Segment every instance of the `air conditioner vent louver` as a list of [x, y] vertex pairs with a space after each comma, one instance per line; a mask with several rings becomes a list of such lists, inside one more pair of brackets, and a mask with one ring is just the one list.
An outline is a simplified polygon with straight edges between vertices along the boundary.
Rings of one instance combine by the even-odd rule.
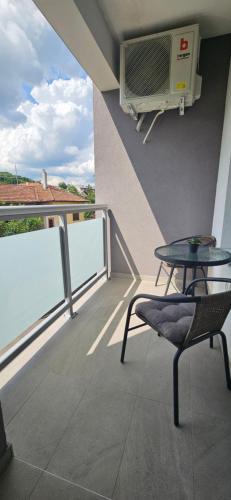
[[137, 120], [138, 115], [156, 110], [168, 110], [178, 108], [181, 116], [184, 112], [184, 107], [192, 106], [196, 99], [200, 99], [201, 91], [201, 76], [197, 74], [200, 40], [198, 24], [188, 26], [150, 35], [123, 41], [120, 50], [120, 104], [124, 111]]
[[165, 36], [151, 40], [135, 43], [127, 46], [125, 53], [125, 97], [141, 97], [159, 94], [165, 94], [169, 92], [169, 72], [170, 62], [171, 40], [171, 36]]

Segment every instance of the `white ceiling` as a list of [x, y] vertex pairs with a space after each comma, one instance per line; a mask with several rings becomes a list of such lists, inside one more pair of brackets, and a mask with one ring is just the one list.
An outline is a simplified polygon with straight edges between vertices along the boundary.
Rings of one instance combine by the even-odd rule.
[[143, 34], [149, 34], [170, 28], [180, 27], [188, 24], [199, 23], [200, 27], [201, 37], [206, 38], [231, 33], [231, 0], [130, 0], [98, 0], [98, 4], [104, 16], [106, 21], [114, 35], [119, 40]]

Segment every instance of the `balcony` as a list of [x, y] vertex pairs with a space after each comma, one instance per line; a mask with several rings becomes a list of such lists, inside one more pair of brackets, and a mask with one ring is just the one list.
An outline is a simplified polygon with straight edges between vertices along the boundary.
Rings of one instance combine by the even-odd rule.
[[[119, 362], [127, 306], [131, 298], [138, 292], [164, 294], [164, 286], [153, 286], [160, 262], [152, 257], [154, 248], [176, 239], [195, 234], [214, 234], [218, 247], [231, 250], [230, 214], [231, 200], [231, 140], [230, 7], [227, 2], [170, 2], [132, 1], [33, 0], [93, 82], [94, 154], [97, 206], [68, 206], [0, 207], [0, 221], [35, 216], [60, 218], [60, 226], [29, 233], [0, 238], [0, 373], [0, 500], [100, 500], [230, 500], [231, 494], [231, 394], [226, 390], [223, 362], [218, 341], [211, 350], [207, 341], [184, 352], [179, 364], [180, 400], [180, 428], [173, 425], [172, 391], [172, 359], [175, 351], [172, 345], [146, 327], [130, 332], [124, 365]], [[175, 88], [170, 86], [170, 75], [177, 61], [168, 66], [164, 59], [163, 72], [166, 76], [166, 86], [179, 97], [180, 115], [166, 103], [166, 111], [155, 125], [146, 144], [146, 136], [156, 112], [163, 111], [155, 106], [138, 126], [120, 107], [120, 41], [160, 33], [168, 29], [190, 26], [193, 21], [200, 24], [201, 44], [198, 71], [202, 78], [202, 96], [182, 114], [182, 104], [187, 93], [187, 81], [193, 78], [193, 72], [180, 73]], [[95, 219], [68, 225], [67, 214], [94, 209]], [[143, 71], [140, 63], [137, 73], [151, 79], [162, 73], [158, 55], [156, 67]], [[231, 277], [231, 267], [224, 266], [213, 273]], [[225, 329], [231, 354], [230, 314]], [[53, 142], [52, 131], [48, 130], [44, 141]], [[185, 53], [186, 67], [194, 52]], [[73, 133], [83, 132], [80, 121]], [[40, 155], [35, 155], [32, 166], [38, 164]]]
[[[34, 233], [4, 238], [1, 242], [26, 238], [28, 243], [36, 238], [56, 238], [48, 247], [56, 264], [58, 249], [65, 265], [60, 265], [60, 280], [63, 284], [63, 301], [44, 318], [38, 318], [35, 326], [10, 347], [10, 359], [14, 359], [2, 372], [4, 378], [25, 361], [29, 348], [31, 359], [2, 389], [1, 400], [8, 441], [13, 444], [14, 457], [0, 480], [1, 499], [68, 499], [93, 500], [104, 498], [116, 500], [165, 499], [229, 499], [231, 490], [230, 467], [231, 400], [225, 386], [223, 365], [219, 344], [212, 351], [206, 341], [185, 352], [180, 363], [180, 406], [181, 428], [175, 428], [172, 419], [172, 359], [175, 349], [147, 327], [130, 333], [125, 364], [121, 365], [119, 361], [127, 305], [133, 294], [141, 292], [163, 294], [164, 286], [154, 287], [153, 281], [144, 281], [133, 278], [107, 278], [110, 273], [110, 258], [106, 250], [110, 234], [107, 210], [104, 206], [104, 222], [99, 216], [93, 221], [100, 232], [96, 233], [94, 224], [89, 237], [88, 222], [77, 223], [67, 228], [63, 212], [61, 230], [52, 229], [42, 230], [40, 235]], [[74, 281], [87, 258], [86, 249], [82, 262], [84, 247], [78, 255], [79, 232], [86, 230], [83, 240], [97, 243], [93, 248], [93, 255], [100, 249], [101, 260], [96, 260], [79, 282]], [[31, 304], [36, 307], [41, 277], [36, 275], [36, 265], [30, 277], [36, 276], [30, 288]], [[78, 238], [64, 240], [69, 231], [78, 232]], [[70, 287], [68, 289], [67, 256], [69, 255]], [[53, 329], [49, 340], [41, 347], [49, 329]], [[7, 349], [2, 358], [4, 367], [9, 359]], [[43, 265], [48, 257], [40, 246]], [[17, 291], [18, 301], [24, 290], [21, 286]], [[72, 251], [76, 254], [75, 264], [78, 268], [73, 268]], [[13, 262], [12, 267], [19, 273], [23, 271]], [[17, 307], [12, 312], [15, 328]], [[72, 319], [64, 316], [71, 310]], [[49, 269], [40, 264], [40, 271]], [[88, 265], [93, 263], [88, 254]], [[17, 208], [12, 207], [13, 217]], [[52, 279], [58, 279], [55, 271]], [[60, 303], [60, 295], [55, 298]], [[61, 243], [67, 241], [68, 247]], [[97, 211], [103, 210], [96, 206]]]

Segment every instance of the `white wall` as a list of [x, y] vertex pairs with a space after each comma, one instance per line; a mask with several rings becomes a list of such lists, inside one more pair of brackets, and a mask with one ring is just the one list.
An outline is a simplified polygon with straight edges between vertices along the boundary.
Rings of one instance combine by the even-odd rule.
[[227, 223], [226, 226], [226, 230], [224, 233], [224, 224], [229, 214], [227, 213], [228, 205], [231, 201], [230, 169], [231, 165], [231, 67], [230, 65], [229, 78], [227, 88], [225, 111], [222, 138], [217, 184], [213, 225], [213, 233], [216, 237], [218, 246], [222, 245], [222, 242], [225, 236], [226, 243], [228, 247], [231, 247], [231, 233], [229, 230], [229, 236], [227, 230]]
[[[228, 79], [226, 102], [224, 121], [220, 157], [217, 185], [214, 213], [213, 228], [213, 233], [217, 239], [217, 245], [231, 251], [231, 66], [230, 64], [229, 81]], [[231, 278], [231, 264], [217, 268], [213, 268], [213, 275]], [[224, 326], [224, 330], [227, 336], [229, 356], [231, 360], [231, 313], [228, 317]], [[214, 291], [224, 290], [224, 285], [214, 285]]]

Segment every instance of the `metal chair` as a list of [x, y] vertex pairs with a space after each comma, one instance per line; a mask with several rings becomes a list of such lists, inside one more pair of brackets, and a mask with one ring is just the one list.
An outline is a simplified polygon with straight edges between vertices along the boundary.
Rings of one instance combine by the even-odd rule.
[[[167, 284], [166, 285], [165, 294], [166, 296], [173, 276], [174, 270], [177, 269], [183, 268], [183, 266], [177, 266], [170, 263], [168, 263], [161, 261], [157, 275], [155, 283], [155, 287], [156, 286], [158, 285], [159, 278], [162, 270], [167, 274], [168, 278]], [[201, 245], [206, 246], [215, 247], [216, 245], [216, 239], [214, 236], [210, 235], [197, 235], [188, 237], [176, 240], [170, 243], [172, 245], [183, 243], [193, 238], [195, 238], [200, 239], [201, 243]], [[203, 276], [206, 277], [206, 274], [204, 269], [201, 265], [197, 267], [202, 271]], [[208, 294], [208, 290], [206, 282], [205, 284], [205, 290], [206, 294]], [[169, 273], [167, 269], [171, 269]]]
[[[231, 284], [231, 279], [221, 278], [200, 278], [191, 282], [187, 288], [185, 295], [181, 294], [173, 294], [166, 297], [160, 297], [147, 294], [141, 294], [134, 296], [129, 305], [128, 309], [121, 354], [121, 361], [123, 364], [125, 354], [128, 332], [141, 326], [148, 325], [156, 331], [159, 336], [163, 336], [174, 345], [177, 349], [173, 362], [173, 392], [174, 414], [174, 425], [179, 426], [179, 405], [178, 382], [178, 362], [181, 355], [185, 350], [207, 339], [210, 339], [210, 347], [213, 348], [213, 336], [220, 335], [222, 341], [226, 381], [228, 389], [231, 390], [231, 382], [226, 337], [222, 330], [223, 325], [228, 314], [231, 308], [231, 290], [219, 293], [203, 296], [188, 296], [189, 292], [192, 291], [197, 283], [202, 281], [211, 282], [219, 282]], [[143, 323], [129, 328], [130, 320], [134, 303], [139, 299], [144, 299], [149, 301], [138, 303], [134, 312]]]

